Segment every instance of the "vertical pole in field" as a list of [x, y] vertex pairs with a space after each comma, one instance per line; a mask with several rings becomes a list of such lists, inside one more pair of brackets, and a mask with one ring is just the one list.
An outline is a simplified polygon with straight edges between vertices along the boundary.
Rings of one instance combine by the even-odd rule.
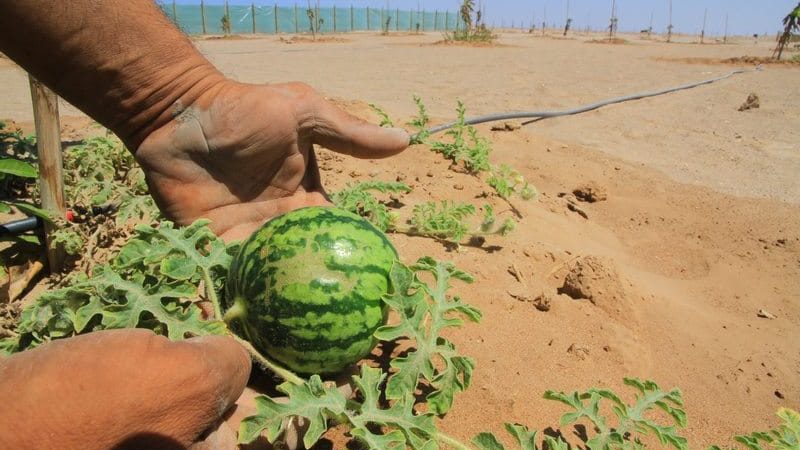
[[672, 6], [672, 0], [669, 0], [669, 24], [667, 28], [668, 33], [667, 36], [667, 43], [671, 42], [673, 28], [672, 19], [672, 15], [673, 11]]
[[423, 32], [425, 32], [425, 21], [426, 13], [424, 9], [423, 8], [422, 14], [422, 18], [421, 22], [422, 26], [421, 27]]
[[395, 27], [396, 31], [399, 31], [399, 8], [396, 8], [395, 21]]
[[725, 18], [724, 34], [723, 43], [727, 43], [728, 27], [728, 13], [726, 13]]
[[409, 32], [411, 32], [413, 28], [413, 14], [412, 10], [409, 10]]
[[177, 17], [176, 0], [172, 0], [172, 5], [173, 19], [177, 27], [178, 22]]
[[449, 31], [449, 11], [445, 11], [445, 30], [446, 32]]
[[385, 22], [384, 12], [384, 8], [381, 8], [380, 13], [380, 20], [381, 28], [383, 29]]
[[653, 26], [654, 10], [651, 10], [650, 20], [648, 29], [647, 34], [649, 38], [651, 34]]
[[434, 15], [434, 31], [437, 31], [438, 15], [438, 10], [435, 10]]
[[280, 32], [279, 27], [278, 12], [278, 8], [277, 4], [275, 4], [273, 9], [274, 21], [275, 34], [277, 34]]
[[701, 30], [700, 43], [703, 44], [704, 42], [705, 31], [707, 20], [707, 14], [708, 10], [707, 7], [704, 11], [704, 13], [703, 26]]
[[366, 9], [366, 21], [367, 29], [369, 32], [370, 28], [370, 13], [369, 6], [367, 6]]
[[201, 14], [201, 18], [202, 34], [206, 35], [206, 20], [205, 13], [204, 0], [201, 0], [200, 4]]
[[609, 24], [609, 36], [614, 36], [615, 32], [615, 8], [616, 0], [612, 0], [611, 16]]
[[333, 8], [333, 32], [336, 33], [337, 29], [336, 11], [336, 7], [334, 3]]
[[294, 7], [294, 31], [296, 35], [299, 31], [298, 16], [298, 12], [297, 5], [295, 2]]
[[350, 30], [351, 32], [354, 31], [354, 10], [352, 5], [351, 3], [350, 12]]
[[[58, 98], [56, 94], [29, 75], [29, 81], [33, 107], [39, 162], [39, 187], [42, 204], [42, 208], [52, 213], [54, 217], [63, 218], [66, 212], [64, 194], [62, 156], [58, 107]], [[63, 247], [59, 246], [55, 248], [51, 248], [51, 233], [56, 230], [55, 226], [45, 221], [45, 229], [46, 251], [50, 272], [57, 273], [62, 269], [65, 253]]]
[[254, 3], [251, 3], [251, 8], [252, 28], [252, 33], [255, 34], [256, 32], [256, 25], [255, 12], [255, 8]]

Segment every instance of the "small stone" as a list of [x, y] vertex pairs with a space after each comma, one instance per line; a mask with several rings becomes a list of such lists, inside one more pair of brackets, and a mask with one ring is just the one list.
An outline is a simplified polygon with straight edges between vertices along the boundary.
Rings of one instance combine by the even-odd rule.
[[463, 190], [464, 188], [465, 187], [461, 184], [456, 184], [452, 187], [456, 190]]
[[428, 171], [426, 174], [427, 177], [434, 177], [434, 173], [432, 171]]
[[407, 176], [405, 174], [401, 173], [397, 175], [396, 180], [397, 182], [401, 182], [405, 180], [406, 180]]
[[356, 171], [357, 170], [353, 170], [349, 172], [349, 176], [352, 178], [356, 178], [356, 177], [360, 176], [360, 172]]
[[759, 309], [757, 313], [757, 317], [773, 320], [771, 319], [775, 319], [778, 317], [764, 309]]

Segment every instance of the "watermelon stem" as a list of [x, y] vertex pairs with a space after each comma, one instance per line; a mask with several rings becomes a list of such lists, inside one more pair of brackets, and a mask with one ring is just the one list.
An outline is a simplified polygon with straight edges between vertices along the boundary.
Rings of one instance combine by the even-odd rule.
[[303, 385], [306, 381], [289, 370], [273, 362], [261, 354], [250, 342], [235, 335], [234, 333], [230, 335], [245, 348], [254, 360], [264, 367], [271, 371], [276, 375], [284, 380], [296, 385]]
[[459, 450], [471, 450], [471, 448], [454, 438], [437, 430], [437, 431], [434, 435], [435, 439], [441, 442], [446, 444], [450, 447]]
[[[271, 361], [255, 349], [250, 342], [231, 333], [231, 336], [245, 348], [254, 360], [284, 380], [297, 385], [302, 385], [305, 381], [297, 375], [285, 368]], [[238, 298], [230, 309], [223, 315], [221, 311], [220, 302], [209, 273], [203, 270], [204, 281], [206, 286], [206, 293], [214, 308], [215, 318], [221, 319], [227, 324], [246, 315], [246, 308]]]
[[221, 311], [219, 299], [210, 274], [207, 270], [202, 270], [203, 279], [206, 289], [206, 293], [208, 298], [211, 302], [214, 310], [215, 319], [219, 320], [223, 317]]

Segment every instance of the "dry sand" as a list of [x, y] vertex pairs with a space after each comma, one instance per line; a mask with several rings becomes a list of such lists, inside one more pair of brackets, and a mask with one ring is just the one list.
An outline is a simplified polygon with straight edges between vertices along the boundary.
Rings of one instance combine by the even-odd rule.
[[[586, 114], [538, 122], [511, 132], [491, 132], [488, 125], [478, 127], [494, 143], [493, 162], [513, 165], [542, 192], [538, 202], [514, 201], [524, 218], [512, 236], [488, 238], [487, 245], [501, 247], [492, 252], [468, 246], [453, 252], [428, 239], [392, 235], [406, 263], [424, 254], [449, 259], [476, 276], [476, 284], [455, 290], [485, 313], [483, 322], [448, 334], [460, 350], [478, 360], [473, 387], [459, 397], [441, 426], [449, 433], [464, 440], [484, 430], [501, 431], [503, 421], [518, 422], [539, 429], [557, 425], [563, 407], [540, 398], [545, 389], [572, 390], [598, 386], [624, 391], [623, 376], [653, 379], [665, 388], [681, 387], [690, 421], [686, 433], [693, 448], [727, 443], [730, 435], [774, 427], [779, 406], [800, 409], [800, 100], [799, 66], [770, 66], [760, 73], [748, 73], [708, 86], [664, 96], [616, 105]], [[465, 101], [470, 115], [517, 110], [562, 109], [616, 96], [711, 78], [738, 67], [708, 63], [721, 58], [770, 55], [770, 43], [741, 39], [725, 45], [670, 44], [628, 35], [624, 45], [591, 44], [588, 34], [565, 39], [509, 32], [501, 35], [502, 46], [476, 48], [432, 45], [441, 35], [399, 36], [349, 33], [344, 41], [286, 44], [275, 38], [200, 41], [197, 46], [229, 76], [245, 82], [306, 81], [357, 115], [375, 120], [365, 103], [379, 103], [394, 117], [406, 119], [413, 114], [412, 92], [423, 97], [436, 124], [453, 119], [456, 98]], [[482, 204], [485, 186], [472, 177], [447, 171], [448, 163], [419, 145], [389, 161], [361, 161], [322, 155], [323, 178], [331, 191], [355, 179], [395, 180], [399, 172], [416, 190], [402, 199], [408, 205], [431, 199], [452, 199]], [[0, 61], [0, 115], [28, 122], [31, 117], [26, 79], [19, 69]], [[608, 198], [594, 203], [576, 202], [570, 192], [590, 182]], [[736, 110], [752, 91], [760, 96], [761, 108], [743, 112]], [[550, 310], [542, 313], [529, 301], [543, 293], [551, 299]], [[568, 281], [573, 296], [592, 297], [579, 301], [557, 291]], [[510, 215], [507, 204], [491, 199], [503, 218]], [[67, 117], [64, 123], [82, 127], [84, 119]], [[758, 318], [759, 308], [773, 313], [776, 319]], [[77, 111], [65, 105], [64, 116], [77, 116]], [[685, 63], [686, 58], [705, 58], [705, 63]], [[568, 208], [572, 202], [586, 217]], [[408, 217], [410, 205], [399, 211]]]

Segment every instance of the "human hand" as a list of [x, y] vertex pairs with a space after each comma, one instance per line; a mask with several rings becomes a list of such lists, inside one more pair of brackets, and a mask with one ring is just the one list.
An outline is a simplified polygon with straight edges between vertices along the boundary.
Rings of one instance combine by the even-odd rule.
[[151, 192], [164, 215], [180, 224], [187, 224], [199, 218], [210, 218], [212, 230], [228, 241], [245, 238], [269, 218], [300, 207], [327, 204], [312, 146], [317, 144], [338, 152], [361, 158], [381, 158], [396, 154], [408, 146], [410, 136], [404, 130], [381, 128], [351, 116], [325, 100], [311, 88], [303, 84], [249, 85], [222, 79], [207, 90], [191, 105], [179, 106], [172, 119], [145, 138], [135, 151], [136, 158], [145, 171]]
[[0, 448], [30, 449], [49, 448], [73, 449], [144, 448], [166, 449], [185, 448], [207, 437], [203, 433], [218, 427], [220, 419], [242, 393], [248, 379], [251, 363], [246, 351], [231, 338], [210, 336], [173, 343], [147, 330], [132, 329], [101, 331], [49, 343], [41, 347], [0, 360]]

